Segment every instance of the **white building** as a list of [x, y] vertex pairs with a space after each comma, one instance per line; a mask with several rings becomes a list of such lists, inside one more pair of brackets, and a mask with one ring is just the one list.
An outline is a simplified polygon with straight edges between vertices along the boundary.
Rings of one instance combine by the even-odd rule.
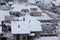
[[[12, 34], [16, 35], [16, 37], [18, 33], [20, 36], [19, 35], [20, 39], [21, 40], [23, 40], [23, 37], [25, 37], [26, 40], [27, 40], [29, 35], [32, 36], [34, 36], [30, 34], [34, 33], [32, 34], [34, 34], [35, 37], [39, 37], [40, 33], [42, 30], [40, 22], [35, 19], [29, 15], [25, 15], [27, 16], [17, 18], [20, 20], [18, 21], [11, 21], [11, 26]], [[21, 20], [21, 18], [22, 18], [22, 19]], [[17, 30], [16, 31], [16, 29], [17, 29]], [[26, 36], [24, 36], [24, 35], [25, 35]]]

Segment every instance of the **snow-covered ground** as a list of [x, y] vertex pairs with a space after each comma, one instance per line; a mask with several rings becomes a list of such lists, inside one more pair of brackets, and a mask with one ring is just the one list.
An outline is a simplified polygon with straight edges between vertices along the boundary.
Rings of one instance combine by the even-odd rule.
[[58, 40], [58, 37], [54, 36], [55, 37], [41, 37], [34, 40]]

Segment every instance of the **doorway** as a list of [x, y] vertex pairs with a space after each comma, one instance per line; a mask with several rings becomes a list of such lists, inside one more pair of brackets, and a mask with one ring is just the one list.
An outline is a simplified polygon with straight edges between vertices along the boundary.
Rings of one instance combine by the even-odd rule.
[[16, 40], [20, 40], [20, 35], [18, 33], [16, 36]]

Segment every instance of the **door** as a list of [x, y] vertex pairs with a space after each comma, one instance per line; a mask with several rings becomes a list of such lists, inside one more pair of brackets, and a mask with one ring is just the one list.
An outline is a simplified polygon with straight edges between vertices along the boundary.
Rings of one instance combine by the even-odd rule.
[[20, 40], [20, 35], [18, 33], [16, 36], [16, 40]]

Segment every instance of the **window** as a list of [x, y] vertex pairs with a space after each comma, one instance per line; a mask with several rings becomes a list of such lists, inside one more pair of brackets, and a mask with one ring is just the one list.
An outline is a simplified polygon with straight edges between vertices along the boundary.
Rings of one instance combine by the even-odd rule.
[[39, 20], [40, 22], [45, 23], [56, 23], [56, 21], [52, 20]]
[[0, 3], [0, 5], [5, 5], [5, 3]]
[[16, 40], [20, 40], [20, 35], [18, 33], [16, 36]]
[[20, 28], [20, 25], [18, 25], [18, 28]]
[[53, 35], [53, 26], [50, 24], [42, 24], [42, 29], [44, 33], [48, 33], [48, 34], [52, 33]]
[[26, 37], [24, 35], [23, 40], [26, 40]]
[[29, 10], [27, 9], [22, 9], [21, 12], [29, 12]]
[[41, 16], [41, 12], [31, 12], [30, 15], [33, 16]]
[[10, 12], [10, 15], [13, 15], [17, 17], [18, 17], [25, 15], [19, 12]]
[[37, 8], [30, 8], [31, 11], [37, 11]]
[[25, 21], [25, 18], [23, 18], [23, 21]]

